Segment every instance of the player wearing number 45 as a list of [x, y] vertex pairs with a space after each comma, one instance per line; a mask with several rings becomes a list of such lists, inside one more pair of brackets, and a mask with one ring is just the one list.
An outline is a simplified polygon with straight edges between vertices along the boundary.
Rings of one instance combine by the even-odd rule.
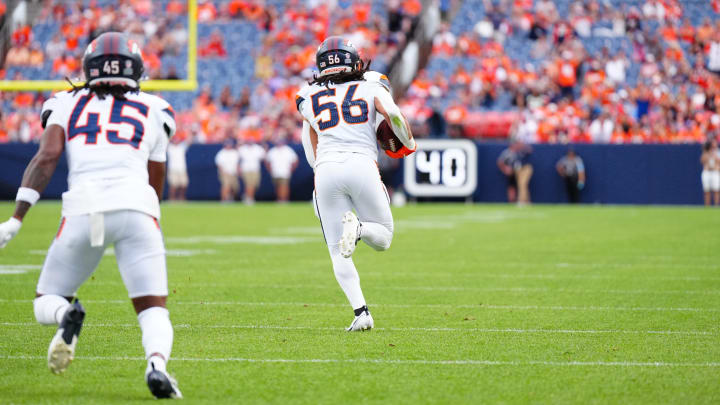
[[389, 123], [394, 135], [387, 154], [395, 158], [401, 158], [414, 152], [416, 148], [408, 123], [393, 100], [387, 78], [376, 73], [366, 71], [370, 64], [362, 62], [352, 44], [340, 37], [329, 37], [320, 46], [316, 54], [316, 61], [319, 72], [311, 83], [300, 90], [296, 98], [297, 107], [303, 119], [303, 144], [308, 161], [315, 170], [315, 207], [330, 254], [335, 276], [353, 308], [355, 317], [347, 331], [370, 330], [374, 325], [360, 286], [359, 276], [351, 257], [359, 240], [379, 251], [389, 249], [393, 234], [393, 222], [388, 195], [381, 181], [377, 165], [378, 139], [376, 129], [383, 118]]
[[172, 109], [164, 99], [138, 91], [144, 68], [139, 46], [120, 33], [104, 33], [89, 45], [82, 61], [86, 82], [84, 86], [58, 93], [44, 104], [42, 112], [43, 133], [39, 149], [25, 170], [13, 217], [0, 225], [0, 247], [4, 247], [19, 231], [24, 217], [46, 187], [63, 152], [67, 154], [69, 166], [68, 191], [63, 193], [62, 218], [58, 232], [50, 247], [37, 284], [34, 312], [38, 323], [59, 326], [48, 347], [48, 366], [53, 373], [64, 372], [73, 358], [86, 312], [77, 300], [71, 302], [79, 287], [95, 270], [107, 246], [114, 245], [119, 270], [138, 316], [147, 362], [145, 380], [151, 392], [158, 398], [181, 397], [177, 384], [167, 373], [166, 366], [172, 348], [173, 330], [165, 304], [168, 291], [164, 243], [158, 222], [165, 175], [166, 149], [176, 127]]

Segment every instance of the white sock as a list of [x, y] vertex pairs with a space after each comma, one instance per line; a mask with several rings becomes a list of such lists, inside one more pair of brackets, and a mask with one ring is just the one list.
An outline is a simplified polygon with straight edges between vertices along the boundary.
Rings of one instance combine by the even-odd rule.
[[392, 230], [379, 223], [367, 222], [362, 222], [360, 237], [369, 246], [378, 251], [383, 251], [389, 248], [392, 240], [393, 234]]
[[60, 324], [65, 313], [70, 306], [70, 304], [64, 297], [57, 295], [43, 295], [34, 299], [33, 303], [36, 320], [41, 324], [46, 325], [58, 325]]
[[351, 258], [346, 258], [342, 256], [337, 247], [331, 248], [331, 259], [335, 276], [337, 280], [349, 301], [353, 309], [359, 308], [366, 305], [366, 303], [360, 285], [359, 276], [357, 271]]
[[165, 372], [165, 364], [169, 359], [172, 347], [173, 339], [173, 329], [169, 317], [169, 311], [162, 307], [152, 307], [143, 311], [138, 314], [138, 319], [142, 333], [142, 342], [149, 368], [151, 362], [154, 364], [155, 368]]
[[167, 372], [166, 369], [166, 361], [160, 355], [154, 355], [148, 358], [146, 371], [146, 375], [153, 370], [158, 370], [163, 372]]

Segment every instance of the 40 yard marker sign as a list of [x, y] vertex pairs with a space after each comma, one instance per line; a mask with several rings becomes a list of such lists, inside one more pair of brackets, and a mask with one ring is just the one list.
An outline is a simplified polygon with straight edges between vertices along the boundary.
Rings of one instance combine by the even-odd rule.
[[477, 148], [471, 140], [434, 140], [422, 139], [417, 141], [417, 151], [404, 159], [404, 188], [412, 197], [467, 197], [473, 194], [477, 186]]

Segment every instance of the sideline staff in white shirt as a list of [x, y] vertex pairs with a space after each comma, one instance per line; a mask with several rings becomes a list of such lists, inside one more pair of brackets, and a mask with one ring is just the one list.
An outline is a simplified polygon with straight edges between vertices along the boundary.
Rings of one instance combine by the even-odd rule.
[[222, 201], [226, 202], [233, 201], [239, 189], [238, 175], [239, 153], [235, 146], [235, 140], [229, 139], [224, 142], [223, 148], [217, 154], [215, 158], [215, 163], [218, 169], [218, 175], [221, 186], [220, 192]]
[[170, 140], [167, 152], [168, 170], [169, 200], [186, 200], [186, 192], [189, 182], [187, 169], [186, 155], [189, 141], [175, 137]]
[[261, 178], [261, 161], [265, 158], [266, 152], [265, 148], [252, 140], [247, 140], [238, 149], [240, 160], [240, 171], [244, 185], [244, 202], [247, 204], [253, 204], [255, 201], [255, 194]]
[[292, 173], [296, 168], [298, 164], [298, 157], [294, 150], [286, 144], [284, 139], [279, 139], [275, 146], [268, 151], [266, 159], [267, 167], [271, 175], [276, 188], [277, 202], [285, 202], [289, 201], [290, 190], [289, 185]]

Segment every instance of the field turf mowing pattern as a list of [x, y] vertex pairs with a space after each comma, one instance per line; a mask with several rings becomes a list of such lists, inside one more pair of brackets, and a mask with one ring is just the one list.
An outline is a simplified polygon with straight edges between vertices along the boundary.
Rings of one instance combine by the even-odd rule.
[[[695, 207], [585, 207], [485, 205], [416, 205], [393, 209], [397, 227], [391, 250], [379, 253], [362, 244], [353, 256], [377, 329], [364, 333], [345, 333], [353, 314], [335, 280], [319, 226], [309, 203], [255, 206], [200, 204], [164, 204], [162, 224], [168, 250], [171, 318], [176, 328], [170, 371], [177, 378], [187, 403], [258, 403], [303, 404], [378, 403], [396, 404], [555, 403], [719, 403], [720, 395], [720, 210]], [[54, 328], [36, 325], [31, 302], [40, 267], [59, 223], [60, 204], [46, 201], [32, 209], [19, 235], [0, 255], [0, 403], [144, 404], [152, 398], [143, 380], [144, 364], [139, 327], [111, 255], [106, 256], [93, 276], [78, 292], [88, 314], [73, 364], [62, 377], [48, 372], [45, 356]], [[0, 211], [9, 214], [13, 205], [2, 203]]]

